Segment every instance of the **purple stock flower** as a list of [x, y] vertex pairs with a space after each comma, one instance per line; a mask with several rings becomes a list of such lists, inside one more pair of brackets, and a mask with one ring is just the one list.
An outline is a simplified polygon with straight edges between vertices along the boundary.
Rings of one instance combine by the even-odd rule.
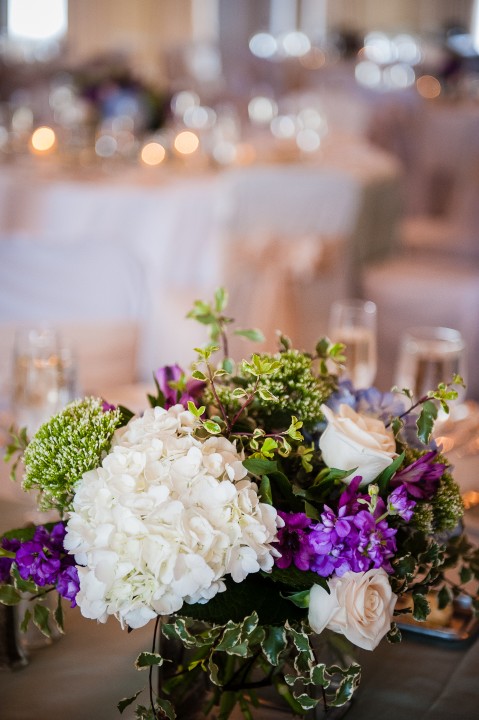
[[[386, 507], [382, 499], [378, 498], [374, 512], [371, 511], [369, 496], [358, 493], [360, 478], [356, 477], [344, 491], [339, 500], [337, 513], [325, 505], [320, 521], [311, 529], [310, 542], [315, 552], [311, 565], [311, 569], [324, 577], [334, 574], [341, 577], [346, 571], [363, 572], [373, 568], [383, 568], [388, 572], [393, 572], [389, 560], [396, 551], [396, 528], [390, 528], [384, 516]], [[368, 504], [359, 502], [364, 499]]]
[[[14, 561], [14, 558], [0, 557], [0, 582], [7, 582], [10, 576], [11, 567]], [[2, 538], [1, 547], [5, 550], [15, 553], [20, 546], [20, 541], [16, 539], [12, 539]]]
[[438, 453], [435, 449], [423, 455], [410, 465], [397, 472], [393, 477], [391, 481], [392, 488], [404, 484], [408, 493], [418, 499], [429, 499], [433, 496], [437, 489], [441, 478], [447, 467], [444, 463], [433, 462]]
[[286, 513], [278, 510], [279, 515], [283, 520], [286, 525], [278, 530], [276, 547], [281, 553], [281, 557], [277, 558], [275, 562], [278, 567], [284, 569], [289, 567], [292, 563], [301, 570], [309, 570], [313, 550], [311, 546], [310, 539], [311, 520], [303, 513]]
[[181, 404], [186, 408], [189, 401], [193, 402], [201, 393], [205, 387], [205, 383], [192, 378], [186, 382], [185, 387], [179, 397], [179, 390], [171, 387], [171, 383], [178, 383], [184, 377], [184, 373], [180, 366], [176, 365], [168, 365], [160, 368], [156, 371], [155, 375], [159, 388], [165, 399], [164, 408], [168, 409], [176, 404]]
[[103, 400], [102, 403], [102, 408], [103, 412], [105, 412], [112, 411], [116, 409], [116, 406], [107, 402], [108, 401]]
[[395, 514], [397, 515], [407, 522], [409, 522], [413, 515], [413, 510], [416, 504], [414, 500], [409, 499], [406, 487], [405, 485], [400, 485], [392, 491], [392, 493], [388, 496], [387, 503], [390, 514]]
[[79, 581], [78, 570], [74, 564], [70, 564], [62, 570], [58, 576], [56, 584], [56, 588], [59, 594], [66, 599], [71, 601], [71, 607], [75, 607], [77, 603], [75, 599], [78, 592], [80, 584]]
[[75, 598], [79, 588], [79, 580], [74, 558], [66, 554], [63, 546], [63, 542], [66, 532], [65, 523], [59, 522], [54, 525], [50, 532], [43, 525], [36, 528], [32, 539], [21, 543], [16, 541], [15, 560], [20, 576], [26, 580], [32, 579], [39, 587], [47, 585], [55, 585], [60, 595], [71, 601], [73, 607], [75, 603]]

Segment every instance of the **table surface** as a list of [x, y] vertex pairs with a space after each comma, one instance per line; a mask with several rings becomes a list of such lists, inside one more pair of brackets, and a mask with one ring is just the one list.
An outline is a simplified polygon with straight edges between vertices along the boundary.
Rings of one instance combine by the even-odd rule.
[[[15, 671], [0, 671], [1, 720], [64, 720], [87, 720], [100, 717], [104, 720], [115, 720], [120, 717], [116, 705], [120, 699], [130, 696], [147, 685], [147, 674], [135, 670], [134, 663], [138, 653], [151, 647], [152, 625], [127, 634], [112, 617], [104, 626], [83, 618], [78, 610], [66, 609], [66, 634], [49, 646], [30, 652], [28, 666]], [[463, 643], [404, 633], [402, 643], [393, 646], [384, 641], [373, 653], [358, 649], [357, 658], [362, 667], [361, 683], [346, 717], [350, 720], [369, 720], [375, 716], [384, 720], [451, 720], [456, 717], [462, 720], [476, 720], [479, 701], [479, 642], [473, 640]], [[0, 529], [16, 526], [28, 509], [21, 492], [10, 484], [3, 466], [0, 470]], [[477, 487], [478, 455], [461, 456], [457, 453], [450, 458], [456, 465], [456, 477], [463, 491]], [[473, 537], [478, 538], [479, 517], [474, 510], [466, 514], [466, 524]], [[279, 712], [266, 710], [259, 715], [262, 720], [278, 718]], [[131, 720], [134, 711], [128, 709], [121, 717]], [[138, 699], [147, 703], [147, 696], [143, 695]]]

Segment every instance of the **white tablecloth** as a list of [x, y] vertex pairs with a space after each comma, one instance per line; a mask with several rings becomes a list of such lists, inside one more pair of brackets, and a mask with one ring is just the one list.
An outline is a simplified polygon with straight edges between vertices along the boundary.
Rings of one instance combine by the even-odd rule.
[[[82, 312], [91, 320], [87, 307], [96, 307], [103, 317], [116, 317], [126, 298], [122, 279], [127, 254], [133, 256], [131, 269], [138, 264], [143, 272], [141, 291], [146, 297], [147, 311], [132, 303], [125, 311], [137, 315], [143, 331], [138, 377], [148, 379], [152, 368], [170, 362], [188, 364], [193, 359], [191, 348], [205, 341], [203, 329], [184, 317], [195, 299], [211, 297], [215, 288], [227, 283], [234, 299], [232, 307], [240, 325], [265, 326], [270, 349], [276, 345], [274, 329], [290, 332], [296, 342], [313, 344], [326, 330], [327, 309], [335, 297], [356, 294], [359, 265], [365, 259], [383, 256], [394, 245], [399, 167], [392, 158], [359, 140], [330, 137], [317, 155], [301, 162], [269, 162], [231, 170], [119, 168], [113, 173], [68, 173], [47, 157], [0, 168], [0, 323], [38, 320], [40, 315], [52, 322], [63, 320], [66, 312], [78, 321]], [[28, 275], [28, 292], [21, 288], [22, 260], [44, 252], [51, 269], [47, 291], [40, 263]], [[55, 281], [56, 254], [70, 265], [70, 273], [60, 270]], [[57, 308], [43, 306], [46, 294], [58, 298]], [[79, 260], [82, 250], [94, 257], [98, 251], [98, 262]], [[267, 291], [267, 297], [249, 292], [252, 285]], [[74, 310], [60, 299], [69, 294]], [[266, 257], [256, 252], [267, 247]], [[13, 267], [12, 255], [18, 256]]]

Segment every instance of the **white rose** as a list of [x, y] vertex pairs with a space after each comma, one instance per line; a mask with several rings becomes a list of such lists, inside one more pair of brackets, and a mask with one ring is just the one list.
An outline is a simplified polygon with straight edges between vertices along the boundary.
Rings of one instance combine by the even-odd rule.
[[361, 573], [347, 572], [343, 577], [335, 577], [329, 582], [330, 594], [319, 585], [314, 585], [310, 594], [309, 621], [311, 628], [319, 634], [326, 628], [343, 635], [354, 644], [366, 650], [373, 650], [390, 628], [397, 597], [392, 591], [386, 572], [381, 568]]
[[390, 464], [396, 456], [394, 435], [379, 419], [359, 414], [345, 404], [340, 404], [338, 415], [325, 405], [320, 407], [328, 422], [319, 442], [324, 462], [330, 467], [342, 470], [353, 470], [349, 477], [359, 475], [363, 478], [359, 486], [365, 486], [371, 482]]

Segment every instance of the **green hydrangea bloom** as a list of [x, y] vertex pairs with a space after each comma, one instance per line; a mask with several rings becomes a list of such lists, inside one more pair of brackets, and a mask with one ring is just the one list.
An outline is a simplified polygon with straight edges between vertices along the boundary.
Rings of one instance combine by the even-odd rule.
[[121, 422], [121, 414], [119, 409], [103, 411], [101, 399], [91, 397], [69, 403], [62, 411], [42, 425], [32, 439], [25, 451], [23, 458], [25, 469], [23, 484], [25, 490], [39, 490], [39, 509], [46, 510], [54, 508], [61, 511], [69, 509], [72, 501], [74, 486], [84, 473], [99, 466], [103, 455], [108, 451], [114, 431]]

